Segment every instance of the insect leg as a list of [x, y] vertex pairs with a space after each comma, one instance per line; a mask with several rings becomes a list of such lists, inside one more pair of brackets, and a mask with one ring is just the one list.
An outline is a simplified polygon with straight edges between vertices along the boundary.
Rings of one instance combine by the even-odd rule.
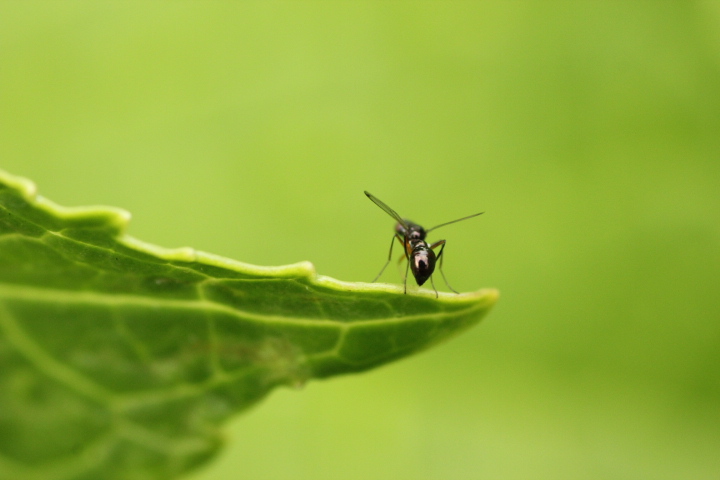
[[434, 284], [434, 279], [433, 281], [432, 275], [430, 278], [432, 287], [436, 294], [436, 298], [438, 298], [438, 293], [436, 288]]
[[398, 259], [396, 268], [399, 275], [401, 278], [403, 275], [403, 271], [402, 273], [401, 266], [402, 262], [407, 260], [407, 255], [401, 255]]
[[[410, 260], [408, 256], [408, 263], [407, 263], [405, 275], [404, 280], [404, 292], [406, 295], [407, 291], [407, 282], [408, 272], [410, 265]], [[406, 251], [406, 256], [408, 255]]]
[[373, 283], [377, 281], [380, 277], [389, 263], [390, 263], [392, 255], [392, 251], [396, 237], [396, 235], [394, 234], [391, 241], [391, 245], [390, 247], [388, 259], [387, 261], [379, 273], [371, 283]]
[[439, 240], [431, 245], [430, 248], [434, 249], [439, 246], [440, 250], [437, 256], [439, 263], [439, 269], [444, 280], [449, 289], [456, 293], [460, 293], [454, 289], [449, 283], [446, 278], [443, 269], [443, 258], [442, 256], [446, 242], [445, 240]]

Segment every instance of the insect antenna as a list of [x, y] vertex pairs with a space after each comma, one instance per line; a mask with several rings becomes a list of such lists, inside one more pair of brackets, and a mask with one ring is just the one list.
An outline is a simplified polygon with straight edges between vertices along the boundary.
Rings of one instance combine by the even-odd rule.
[[478, 216], [486, 212], [481, 212], [476, 214], [475, 214], [455, 220], [438, 225], [429, 229], [426, 229], [425, 232], [428, 233], [431, 231], [444, 226], [462, 221], [471, 218]]

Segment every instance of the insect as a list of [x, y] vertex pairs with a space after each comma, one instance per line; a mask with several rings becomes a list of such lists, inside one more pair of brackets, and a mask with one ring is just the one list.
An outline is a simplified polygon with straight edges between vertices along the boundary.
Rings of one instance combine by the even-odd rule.
[[[417, 284], [421, 286], [430, 278], [437, 299], [438, 293], [432, 279], [436, 263], [439, 262], [439, 269], [447, 286], [454, 292], [459, 294], [447, 281], [442, 269], [443, 259], [442, 255], [447, 240], [440, 240], [430, 245], [425, 240], [427, 234], [435, 229], [480, 215], [485, 212], [479, 213], [441, 224], [427, 230], [410, 220], [401, 218], [393, 209], [369, 192], [364, 191], [365, 195], [378, 206], [397, 221], [391, 243], [388, 260], [373, 282], [378, 280], [392, 259], [392, 252], [396, 238], [404, 247], [405, 257], [408, 261], [404, 281], [404, 291], [407, 292], [407, 278], [408, 268], [411, 268]], [[438, 254], [433, 251], [440, 246]]]

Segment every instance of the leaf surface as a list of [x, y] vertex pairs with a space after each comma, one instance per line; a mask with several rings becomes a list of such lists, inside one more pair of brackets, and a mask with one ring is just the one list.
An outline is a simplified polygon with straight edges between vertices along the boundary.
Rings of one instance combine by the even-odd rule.
[[257, 267], [184, 248], [171, 251], [143, 243], [123, 234], [130, 215], [121, 210], [106, 207], [62, 208], [37, 195], [32, 182], [0, 172], [0, 480], [141, 479], [173, 478], [208, 459], [221, 446], [220, 425], [231, 415], [244, 410], [279, 385], [300, 386], [310, 379], [366, 370], [422, 350], [477, 323], [498, 298], [495, 290], [456, 295], [420, 292], [404, 295], [398, 286], [342, 282], [316, 274], [308, 261], [283, 267]]

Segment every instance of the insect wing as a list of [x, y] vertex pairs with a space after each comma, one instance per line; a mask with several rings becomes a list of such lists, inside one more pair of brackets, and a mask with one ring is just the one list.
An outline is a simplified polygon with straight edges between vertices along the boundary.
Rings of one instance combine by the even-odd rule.
[[371, 200], [378, 206], [392, 217], [400, 224], [407, 229], [409, 228], [407, 222], [403, 219], [391, 208], [379, 199], [370, 193], [364, 190], [365, 195]]

